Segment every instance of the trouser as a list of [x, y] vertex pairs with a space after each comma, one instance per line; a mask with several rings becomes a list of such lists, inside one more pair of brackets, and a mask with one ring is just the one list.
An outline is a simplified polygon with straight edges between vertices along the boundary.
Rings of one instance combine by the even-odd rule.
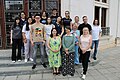
[[74, 64], [74, 52], [69, 53], [69, 55], [67, 55], [64, 51], [62, 54], [62, 74], [65, 75], [70, 74], [70, 75], [75, 73]]
[[90, 51], [86, 51], [85, 53], [81, 55], [82, 57], [82, 62], [83, 70], [83, 74], [85, 74], [85, 76], [88, 68], [88, 63], [90, 55]]
[[94, 46], [94, 51], [92, 57], [96, 57], [98, 47], [99, 41], [100, 40], [93, 40], [92, 43], [92, 50]]
[[25, 50], [23, 39], [22, 37], [21, 46], [21, 53], [24, 54]]
[[78, 50], [79, 54], [79, 63], [83, 62], [82, 61], [82, 57], [81, 54], [82, 56], [82, 52], [79, 46]]
[[41, 51], [39, 52], [41, 57], [40, 57], [42, 65], [44, 62], [44, 57], [45, 59], [44, 54], [45, 56], [44, 51], [44, 46], [42, 42], [34, 42], [33, 52], [34, 50], [33, 57], [33, 63], [36, 64], [36, 56], [38, 45], [40, 49], [39, 50]]
[[79, 64], [79, 57], [78, 50], [79, 46], [77, 45], [75, 45], [75, 55], [74, 62], [75, 64]]
[[49, 54], [49, 50], [48, 45], [47, 47], [48, 41], [50, 36], [48, 35], [46, 35], [46, 42], [45, 51], [48, 56]]
[[27, 39], [27, 43], [24, 43], [25, 49], [25, 59], [32, 58], [33, 58], [33, 49], [31, 44], [30, 39]]
[[[12, 39], [12, 43], [13, 41], [12, 46], [12, 61], [21, 60], [21, 44], [22, 40], [20, 39]], [[18, 53], [16, 57], [16, 50], [18, 46]]]

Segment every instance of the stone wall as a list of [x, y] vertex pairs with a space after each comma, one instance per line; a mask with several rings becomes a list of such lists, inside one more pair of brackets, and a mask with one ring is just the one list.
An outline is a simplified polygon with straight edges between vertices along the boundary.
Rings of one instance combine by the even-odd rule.
[[115, 38], [114, 38], [111, 36], [104, 36], [102, 37], [101, 37], [99, 45], [99, 49], [100, 51], [104, 50], [108, 48], [115, 47], [116, 46], [115, 42]]

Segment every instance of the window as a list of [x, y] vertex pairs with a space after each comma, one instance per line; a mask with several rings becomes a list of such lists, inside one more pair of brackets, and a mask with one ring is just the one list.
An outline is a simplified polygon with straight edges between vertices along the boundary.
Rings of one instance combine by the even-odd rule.
[[100, 11], [100, 7], [95, 6], [95, 16], [94, 14], [95, 19], [98, 19], [99, 20]]
[[107, 0], [102, 0], [103, 3], [107, 3]]
[[43, 8], [42, 3], [43, 0], [29, 0], [29, 16], [34, 15], [37, 13], [38, 14], [40, 14], [41, 13]]
[[15, 17], [18, 17], [20, 14], [20, 12], [16, 13], [17, 12], [6, 12], [5, 14], [6, 18], [6, 22], [14, 22]]
[[[45, 0], [45, 11], [49, 14], [47, 15], [51, 15], [52, 11], [53, 8], [57, 9], [59, 9], [60, 5], [59, 7], [59, 1], [57, 0]], [[60, 10], [58, 10], [58, 11], [59, 11]]]
[[41, 0], [29, 0], [29, 9], [32, 10], [41, 10], [42, 8]]
[[101, 25], [102, 27], [106, 27], [106, 8], [102, 8], [101, 17]]
[[17, 17], [21, 14], [20, 13], [23, 9], [23, 0], [4, 0], [5, 8], [5, 18], [6, 22], [5, 20], [6, 24], [5, 28], [6, 30], [6, 44], [7, 42], [6, 46], [8, 47], [11, 47], [10, 42], [10, 35], [11, 27], [13, 24], [15, 17]]
[[94, 0], [97, 1], [101, 1], [99, 0]]
[[5, 10], [20, 10], [24, 7], [22, 7], [23, 1], [21, 0], [5, 0]]
[[[98, 19], [100, 23], [100, 25], [102, 29], [102, 35], [109, 35], [110, 32], [110, 27], [109, 26], [107, 26], [107, 22], [109, 22], [107, 21], [108, 19], [107, 18], [108, 18], [108, 10], [109, 10], [109, 4], [107, 3], [107, 0], [100, 0], [100, 3], [99, 4], [95, 2], [95, 10], [94, 10], [95, 12], [94, 12], [94, 19]], [[95, 0], [96, 1], [96, 0]], [[98, 1], [98, 0], [97, 1]], [[103, 4], [104, 3], [104, 4]]]

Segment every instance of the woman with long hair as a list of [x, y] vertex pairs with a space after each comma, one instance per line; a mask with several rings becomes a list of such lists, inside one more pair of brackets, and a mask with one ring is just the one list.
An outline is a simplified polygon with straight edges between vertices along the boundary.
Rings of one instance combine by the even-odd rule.
[[43, 24], [47, 24], [47, 15], [46, 11], [43, 11], [42, 13], [40, 22]]
[[[14, 24], [11, 29], [11, 37], [12, 51], [12, 62], [16, 62], [16, 60], [21, 61], [21, 49], [22, 35], [22, 31], [20, 23], [20, 19], [21, 18], [17, 17], [16, 16]], [[18, 53], [16, 57], [16, 49], [18, 46]]]
[[99, 38], [100, 40], [102, 30], [100, 26], [99, 27], [99, 22], [96, 18], [93, 22], [92, 31], [92, 49], [94, 49], [92, 57], [95, 61], [97, 58], [96, 58], [98, 46], [99, 44]]
[[[70, 12], [69, 11], [65, 11], [65, 16], [62, 20], [64, 27], [64, 31], [67, 25], [67, 28], [69, 26], [72, 30], [72, 19], [70, 17]], [[64, 33], [65, 35], [65, 30]]]
[[44, 28], [45, 28], [45, 33], [47, 34], [43, 35], [46, 37], [46, 44], [45, 48], [46, 46], [46, 52], [48, 56], [49, 54], [49, 50], [47, 46], [48, 42], [48, 40], [50, 37], [51, 32], [52, 28], [56, 28], [55, 27], [52, 23], [50, 16], [48, 19], [47, 17], [47, 23]]
[[32, 18], [30, 17], [29, 16], [25, 25], [24, 25], [22, 30], [23, 40], [25, 48], [25, 62], [29, 61], [28, 60], [29, 58], [32, 62], [33, 61], [32, 56], [32, 46], [30, 40], [30, 31], [32, 23]]
[[59, 16], [57, 19], [57, 22], [55, 23], [55, 27], [57, 30], [59, 36], [62, 37], [64, 32], [64, 28], [62, 22], [62, 17]]

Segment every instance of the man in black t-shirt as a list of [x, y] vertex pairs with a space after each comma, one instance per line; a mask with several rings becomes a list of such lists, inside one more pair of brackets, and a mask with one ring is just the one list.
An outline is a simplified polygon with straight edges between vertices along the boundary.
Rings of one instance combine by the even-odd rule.
[[52, 24], [55, 24], [57, 20], [58, 16], [57, 13], [57, 9], [53, 9], [52, 12], [52, 14], [50, 18], [51, 18], [52, 22]]
[[[84, 27], [88, 27], [90, 33], [91, 35], [91, 32], [92, 28], [90, 24], [88, 24], [88, 20], [87, 16], [83, 16], [82, 19], [83, 19], [83, 23], [79, 25], [78, 30], [80, 30], [80, 35], [84, 34], [83, 33], [83, 29]], [[79, 56], [79, 60], [81, 63], [82, 55], [81, 57], [82, 53], [82, 52], [80, 48], [79, 47], [80, 58]], [[90, 63], [90, 60], [89, 61]]]
[[83, 23], [79, 25], [78, 30], [80, 30], [80, 35], [84, 34], [83, 33], [83, 31], [82, 31], [84, 27], [88, 27], [90, 34], [92, 29], [92, 28], [90, 24], [88, 24], [88, 20], [87, 16], [83, 16], [82, 20], [83, 18]]

